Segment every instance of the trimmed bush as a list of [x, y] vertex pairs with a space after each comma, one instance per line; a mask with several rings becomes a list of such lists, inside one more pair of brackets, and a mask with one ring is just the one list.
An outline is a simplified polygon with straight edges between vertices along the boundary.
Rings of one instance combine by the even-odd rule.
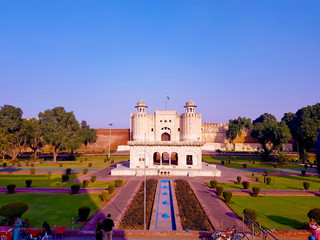
[[109, 191], [108, 190], [104, 190], [102, 193], [102, 195], [103, 201], [107, 201], [109, 195]]
[[26, 183], [26, 187], [31, 187], [32, 181], [33, 180], [28, 179], [24, 182]]
[[311, 210], [307, 213], [309, 214], [307, 214], [310, 219], [313, 218], [316, 222], [320, 222], [320, 208], [315, 208]]
[[59, 163], [59, 167], [63, 167], [63, 163]]
[[124, 182], [122, 181], [124, 180], [118, 179], [116, 180], [115, 181], [115, 187], [122, 187]]
[[84, 169], [84, 174], [85, 176], [88, 172], [88, 169]]
[[81, 207], [78, 209], [78, 213], [80, 222], [82, 222], [86, 221], [90, 213], [90, 207]]
[[83, 180], [83, 187], [86, 188], [88, 187], [90, 181], [88, 180]]
[[277, 167], [277, 165], [275, 164], [273, 164], [274, 169], [278, 168]]
[[271, 184], [271, 177], [267, 177], [266, 180], [266, 184], [269, 185]]
[[243, 164], [243, 168], [247, 168], [247, 164]]
[[13, 194], [16, 186], [15, 184], [9, 184], [8, 186], [7, 184], [7, 189], [8, 193], [12, 194], [12, 192]]
[[29, 161], [26, 161], [26, 166], [29, 166]]
[[20, 162], [19, 164], [18, 162], [17, 167], [21, 167], [22, 166]]
[[71, 174], [71, 168], [67, 168], [66, 170], [66, 174], [69, 174], [67, 175]]
[[80, 188], [80, 184], [74, 184], [70, 186], [72, 187], [71, 188], [72, 194], [77, 194]]
[[249, 189], [250, 183], [247, 181], [243, 181], [242, 184], [244, 189]]
[[265, 176], [269, 176], [270, 175], [270, 171], [268, 170], [263, 171], [265, 172]]
[[253, 194], [253, 196], [257, 197], [258, 196], [260, 192], [260, 188], [258, 187], [254, 187], [252, 188]]
[[230, 191], [225, 191], [223, 192], [223, 196], [224, 198], [226, 203], [230, 203], [231, 201], [232, 196], [232, 192]]
[[308, 182], [303, 182], [303, 186], [305, 190], [309, 190], [310, 187], [310, 183]]
[[14, 219], [12, 218], [17, 217], [21, 218], [21, 217], [28, 209], [28, 204], [21, 202], [16, 202], [14, 203], [6, 204], [0, 208], [0, 215], [8, 219]]
[[69, 180], [69, 175], [65, 174], [63, 174], [62, 177], [62, 182], [68, 182]]
[[7, 163], [3, 163], [2, 167], [3, 165], [3, 167], [7, 167]]
[[258, 216], [258, 214], [256, 210], [248, 208], [245, 208], [243, 212], [248, 216], [251, 220], [256, 221], [256, 220]]
[[31, 163], [30, 166], [33, 167], [34, 167], [34, 163]]
[[308, 168], [308, 164], [305, 164], [304, 167], [306, 170]]
[[88, 167], [92, 167], [92, 165], [94, 164], [90, 163], [89, 162]]
[[223, 186], [217, 186], [216, 189], [216, 194], [219, 196], [221, 196], [223, 192], [224, 189]]
[[91, 177], [91, 181], [94, 182], [95, 182], [97, 177], [98, 176], [94, 175]]
[[225, 161], [223, 160], [221, 160], [221, 164], [224, 165], [225, 163]]
[[30, 173], [31, 175], [35, 174], [35, 169], [33, 167], [31, 170], [30, 168]]
[[109, 193], [112, 194], [113, 194], [113, 193], [115, 189], [115, 185], [112, 184], [108, 186]]
[[306, 170], [302, 170], [301, 172], [302, 176], [305, 176], [306, 174]]
[[216, 188], [218, 183], [216, 180], [211, 180], [210, 183], [211, 188]]
[[237, 176], [237, 184], [241, 184], [241, 181], [242, 177], [241, 176]]

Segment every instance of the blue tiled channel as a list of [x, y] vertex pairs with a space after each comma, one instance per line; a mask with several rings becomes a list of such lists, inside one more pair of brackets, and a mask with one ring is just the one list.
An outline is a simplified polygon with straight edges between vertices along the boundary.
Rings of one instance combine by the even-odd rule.
[[160, 180], [159, 189], [159, 194], [158, 199], [157, 210], [155, 226], [155, 230], [169, 230], [170, 226], [172, 230], [176, 230], [176, 223], [174, 211], [172, 192], [170, 180]]

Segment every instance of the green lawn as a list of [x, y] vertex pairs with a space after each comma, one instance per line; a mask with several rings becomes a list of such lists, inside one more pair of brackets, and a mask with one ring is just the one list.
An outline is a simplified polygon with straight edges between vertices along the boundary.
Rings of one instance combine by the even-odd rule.
[[[271, 176], [272, 181], [270, 185], [267, 185], [262, 183], [258, 183], [256, 184], [250, 183], [250, 189], [255, 186], [261, 188], [259, 189], [274, 190], [303, 190], [303, 182], [309, 182], [310, 184], [310, 189], [308, 190], [319, 190], [320, 188], [320, 177], [316, 177], [290, 176]], [[220, 185], [224, 187], [224, 189], [243, 189], [243, 188], [242, 184], [230, 183], [219, 183], [219, 179], [217, 178], [215, 179], [218, 181], [218, 185]], [[264, 179], [262, 175], [255, 175], [254, 178], [259, 177], [260, 182], [263, 182], [263, 178]]]
[[[71, 229], [71, 224], [72, 216], [76, 221], [78, 218], [78, 209], [83, 206], [88, 206], [91, 210], [89, 217], [90, 219], [106, 202], [101, 201], [97, 194], [81, 194], [77, 195], [63, 194], [8, 194], [0, 193], [0, 206], [10, 203], [15, 202], [24, 202], [28, 204], [29, 208], [27, 212], [22, 216], [22, 219], [29, 219], [31, 223], [32, 227], [39, 228], [41, 227], [43, 222], [47, 221], [53, 229], [54, 225], [60, 226], [65, 225], [67, 229]], [[74, 228], [79, 229], [83, 226], [77, 225], [76, 224]]]
[[[46, 187], [51, 188], [49, 187], [60, 188], [70, 188], [72, 184], [76, 183], [74, 182], [62, 182], [62, 180], [61, 175], [54, 174], [50, 175], [8, 175], [0, 174], [0, 187], [5, 187], [9, 184], [15, 184], [17, 188], [18, 187], [26, 187], [25, 182], [26, 179], [32, 179], [32, 183], [31, 187], [39, 187], [43, 188]], [[96, 182], [94, 183], [90, 182], [88, 188], [100, 188], [104, 187], [107, 188], [110, 183], [115, 183], [112, 181], [107, 181], [105, 182]], [[81, 175], [76, 175], [72, 174], [68, 176], [70, 181]], [[90, 180], [89, 176], [87, 180]], [[82, 181], [80, 184], [81, 184], [82, 187]]]
[[238, 216], [242, 217], [242, 213], [245, 208], [250, 208], [255, 209], [258, 213], [258, 217], [257, 221], [263, 226], [270, 229], [275, 229], [279, 230], [284, 229], [304, 229], [304, 222], [308, 222], [309, 220], [307, 216], [308, 211], [314, 208], [320, 208], [320, 202], [319, 197], [291, 196], [284, 196], [286, 197], [278, 196], [250, 197], [251, 196], [233, 196], [232, 199], [233, 204], [227, 204]]

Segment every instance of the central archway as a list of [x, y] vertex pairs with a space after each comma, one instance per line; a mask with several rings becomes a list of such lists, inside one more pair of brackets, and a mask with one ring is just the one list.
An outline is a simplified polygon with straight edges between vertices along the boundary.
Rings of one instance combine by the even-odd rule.
[[170, 135], [167, 133], [163, 133], [161, 136], [161, 141], [170, 141]]

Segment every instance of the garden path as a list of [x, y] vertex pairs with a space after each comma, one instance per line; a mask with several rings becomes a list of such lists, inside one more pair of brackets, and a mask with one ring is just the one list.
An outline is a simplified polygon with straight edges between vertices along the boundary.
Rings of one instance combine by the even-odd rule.
[[136, 192], [137, 192], [142, 181], [142, 178], [138, 178], [140, 179], [130, 180], [121, 188], [120, 188], [118, 193], [98, 211], [89, 221], [82, 229], [84, 231], [93, 231], [95, 230], [95, 226], [98, 218], [105, 219], [108, 213], [110, 213], [115, 225], [115, 227], [119, 226], [121, 220], [125, 211], [129, 204], [131, 200], [134, 196]]
[[[242, 231], [242, 226], [243, 228], [242, 222], [239, 218], [212, 190], [210, 190], [204, 182], [196, 178], [188, 180], [192, 188], [209, 219], [213, 226], [217, 230], [224, 230], [228, 228], [232, 228], [235, 225], [238, 231]], [[246, 226], [244, 231], [248, 232], [250, 231]]]

